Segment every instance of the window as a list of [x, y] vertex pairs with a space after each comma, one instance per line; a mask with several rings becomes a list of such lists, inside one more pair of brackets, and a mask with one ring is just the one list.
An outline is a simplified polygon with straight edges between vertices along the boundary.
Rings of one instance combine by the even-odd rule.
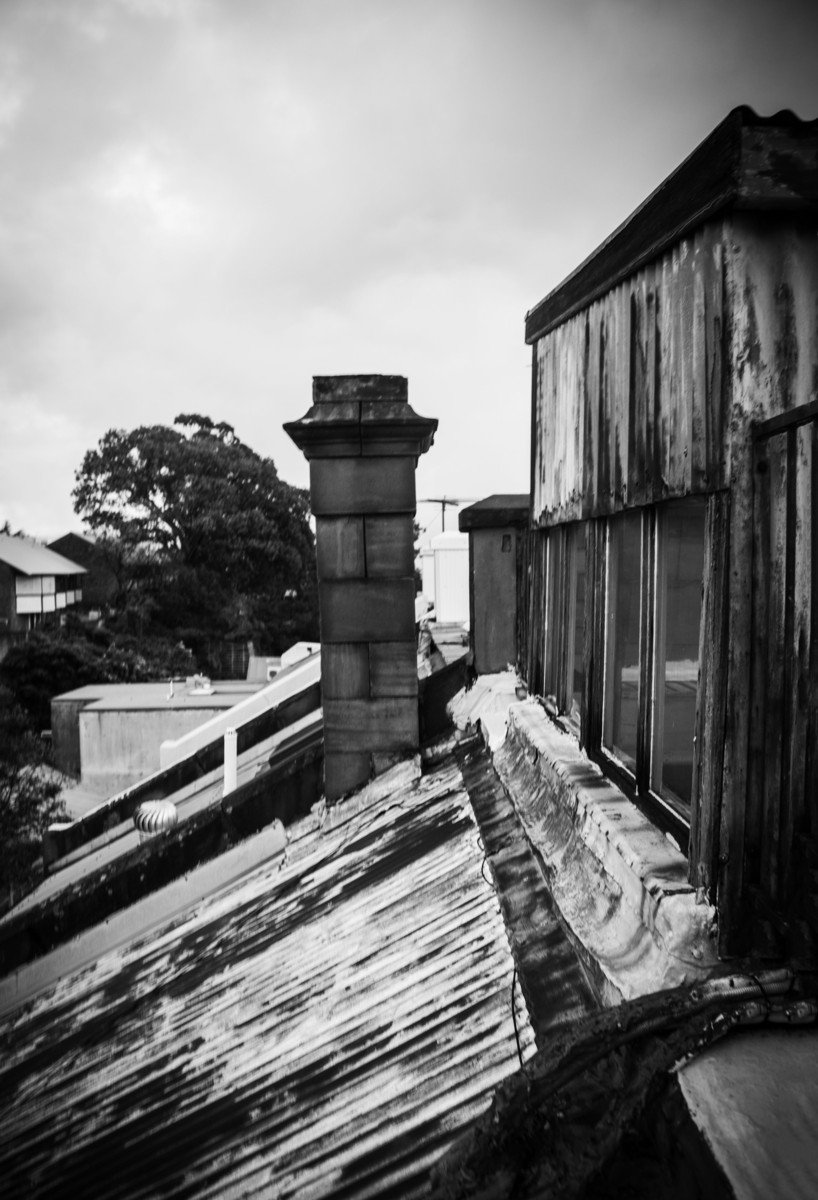
[[554, 528], [548, 533], [547, 552], [545, 689], [552, 712], [561, 718], [579, 736], [585, 682], [586, 528], [584, 522]]
[[18, 575], [15, 580], [16, 592], [16, 596], [30, 596], [34, 595], [39, 596], [42, 594], [42, 577], [38, 576], [26, 576]]
[[586, 536], [584, 526], [574, 526], [571, 531], [566, 616], [567, 621], [566, 642], [569, 658], [566, 669], [566, 678], [569, 687], [567, 699], [568, 715], [579, 728], [584, 690], [585, 670], [584, 655], [585, 621]]
[[639, 794], [684, 820], [688, 819], [692, 793], [704, 550], [705, 500], [691, 498], [610, 518], [607, 526], [604, 672], [601, 750], [625, 773]]
[[605, 671], [602, 743], [628, 770], [635, 774], [638, 745], [638, 724], [640, 705], [640, 624], [642, 593], [640, 583], [642, 572], [642, 514], [634, 511], [609, 521], [607, 544], [607, 600], [605, 618]]
[[656, 529], [656, 594], [655, 598], [651, 788], [673, 806], [688, 812], [692, 794], [693, 752], [697, 693], [702, 582], [704, 563], [704, 504], [687, 502], [658, 510]]
[[534, 590], [546, 601], [541, 644], [532, 661], [532, 675], [551, 715], [578, 737], [592, 756], [653, 813], [654, 817], [682, 843], [686, 841], [693, 785], [704, 554], [706, 499], [688, 497], [598, 520], [554, 526], [542, 535], [543, 577]]

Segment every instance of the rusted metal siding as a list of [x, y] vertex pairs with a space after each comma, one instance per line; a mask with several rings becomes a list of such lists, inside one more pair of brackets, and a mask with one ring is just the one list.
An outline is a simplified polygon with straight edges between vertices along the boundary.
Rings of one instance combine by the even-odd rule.
[[[788, 945], [798, 953], [814, 953], [817, 901], [813, 884], [818, 816], [801, 781], [815, 772], [806, 749], [818, 734], [815, 703], [816, 562], [814, 524], [816, 497], [813, 424], [791, 424], [812, 411], [818, 397], [818, 244], [813, 221], [733, 217], [725, 275], [730, 317], [729, 363], [732, 381], [730, 492], [728, 639], [724, 675], [726, 718], [718, 888], [722, 913], [721, 938], [723, 953], [741, 953], [765, 935], [769, 953]], [[797, 879], [802, 898], [794, 910], [792, 886]]]
[[[818, 404], [818, 241], [814, 214], [732, 212], [710, 222], [537, 340], [535, 346], [533, 488], [534, 531], [527, 548], [530, 565], [525, 643], [520, 656], [535, 692], [545, 685], [547, 527], [688, 495], [710, 493], [702, 613], [702, 635], [690, 850], [691, 881], [720, 906], [721, 951], [728, 956], [763, 945], [759, 922], [768, 921], [768, 952], [780, 952], [800, 921], [798, 953], [814, 954], [815, 927], [818, 814], [811, 799], [816, 788], [816, 681], [815, 450], [805, 425], [769, 442], [774, 462], [766, 482], [756, 472], [753, 436], [763, 422], [786, 422]], [[596, 743], [590, 704], [582, 724], [591, 747]], [[602, 652], [587, 630], [586, 666]]]
[[541, 526], [612, 513], [629, 507], [723, 487], [726, 469], [725, 388], [723, 373], [723, 223], [717, 221], [706, 226], [542, 338], [536, 343], [534, 517]]
[[4, 1196], [128, 1195], [415, 1196], [425, 1188], [429, 1166], [467, 1123], [485, 1108], [496, 1085], [516, 1069], [533, 1050], [533, 1037], [494, 891], [482, 872], [484, 853], [458, 769], [451, 764], [377, 798], [354, 800], [293, 826], [287, 862], [265, 865], [186, 914], [64, 980], [0, 1023], [0, 1171]]
[[779, 432], [768, 432], [764, 424], [757, 431], [754, 461], [754, 521], [753, 594], [747, 782], [748, 791], [744, 819], [742, 930], [769, 953], [792, 953], [803, 959], [814, 959], [818, 941], [818, 890], [815, 885], [818, 862], [818, 756], [814, 753], [818, 732], [818, 673], [816, 669], [817, 569], [815, 512], [818, 498], [818, 404], [792, 410], [793, 416], [811, 412], [812, 419]]

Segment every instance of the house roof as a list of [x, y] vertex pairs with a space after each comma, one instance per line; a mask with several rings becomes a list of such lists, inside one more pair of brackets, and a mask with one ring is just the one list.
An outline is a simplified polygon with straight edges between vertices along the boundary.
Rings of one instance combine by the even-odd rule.
[[70, 530], [48, 543], [49, 549], [67, 541], [79, 541], [85, 544], [89, 547], [96, 547], [97, 541], [95, 537], [88, 533], [75, 530]]
[[21, 573], [30, 576], [50, 576], [86, 574], [86, 569], [59, 554], [29, 539], [0, 533], [0, 560]]
[[461, 776], [450, 757], [419, 780], [399, 766], [332, 810], [319, 810], [290, 826], [288, 852], [270, 859], [180, 915], [166, 917], [140, 936], [54, 984], [0, 1022], [0, 1166], [5, 1196], [103, 1194], [107, 1196], [264, 1194], [286, 1196], [412, 1197], [424, 1191], [430, 1164], [485, 1107], [493, 1091], [533, 1051], [533, 1035], [494, 890], [483, 870], [485, 855]]
[[[33, 916], [46, 909], [45, 918], [53, 929], [56, 923], [48, 912], [48, 905], [55, 904], [64, 912], [68, 909], [72, 890], [86, 882], [93, 888], [95, 879], [117, 874], [121, 889], [124, 860], [134, 858], [139, 862], [139, 877], [149, 883], [153, 861], [167, 846], [167, 838], [140, 848], [140, 836], [134, 825], [128, 790], [102, 802], [88, 814], [105, 830], [71, 848], [52, 864], [44, 879], [0, 919], [0, 969], [4, 964], [4, 943], [10, 929], [34, 925]], [[164, 774], [179, 777], [180, 772], [156, 772], [139, 785], [139, 792], [171, 800], [177, 806], [180, 827], [209, 810], [223, 809], [223, 762], [207, 771], [200, 755], [193, 769], [187, 773], [188, 780], [162, 795], [161, 782]], [[237, 757], [237, 791], [233, 794], [240, 799], [238, 789], [265, 773], [276, 755], [300, 736], [314, 729], [320, 738], [321, 715], [319, 711], [254, 744]], [[194, 849], [190, 861], [185, 861], [184, 841], [175, 851], [180, 874], [197, 862]], [[76, 936], [83, 927], [79, 922], [67, 930], [66, 935]], [[96, 899], [94, 918], [99, 921], [103, 901]], [[72, 828], [80, 827], [77, 837], [81, 836], [83, 821], [78, 821]], [[72, 801], [70, 789], [64, 795], [67, 805]]]
[[607, 239], [555, 289], [526, 314], [525, 341], [534, 342], [703, 223], [729, 210], [818, 214], [818, 120], [801, 121], [789, 109], [764, 118], [745, 105], [734, 109], [711, 133]]

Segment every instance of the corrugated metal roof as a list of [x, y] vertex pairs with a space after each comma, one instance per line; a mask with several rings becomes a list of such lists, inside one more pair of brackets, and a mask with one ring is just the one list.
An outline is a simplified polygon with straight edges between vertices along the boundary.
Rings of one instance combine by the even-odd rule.
[[[140, 837], [130, 813], [119, 821], [112, 815], [104, 832], [67, 853], [52, 865], [51, 872], [28, 894], [0, 918], [0, 941], [7, 926], [46, 901], [59, 899], [60, 892], [103, 868], [115, 868], [119, 860], [140, 846]], [[161, 798], [171, 799], [177, 806], [181, 823], [210, 806], [220, 803], [223, 795], [224, 771], [223, 764]], [[270, 737], [237, 756], [237, 787], [247, 782], [264, 770], [277, 747], [292, 735], [289, 730]], [[312, 715], [298, 724], [297, 730], [320, 721], [320, 716]], [[70, 809], [71, 789], [64, 792], [62, 797]]]
[[407, 1197], [422, 1194], [430, 1164], [487, 1104], [495, 1086], [518, 1067], [533, 1049], [533, 1037], [494, 891], [483, 873], [484, 853], [460, 774], [450, 760], [413, 785], [374, 789], [292, 827], [287, 859], [259, 868], [183, 917], [64, 980], [0, 1024], [0, 1171], [5, 1196], [221, 1196], [225, 1195]]
[[48, 576], [86, 574], [86, 569], [51, 550], [31, 540], [0, 533], [0, 560], [26, 576], [43, 575]]

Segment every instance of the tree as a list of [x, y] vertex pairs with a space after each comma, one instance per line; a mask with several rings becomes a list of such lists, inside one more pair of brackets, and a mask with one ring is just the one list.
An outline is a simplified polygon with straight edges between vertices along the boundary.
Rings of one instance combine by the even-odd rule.
[[36, 864], [41, 852], [41, 839], [49, 825], [68, 816], [59, 797], [60, 784], [49, 769], [45, 748], [41, 740], [31, 728], [22, 710], [13, 706], [2, 706], [0, 710], [0, 910], [8, 903], [13, 904], [17, 895], [30, 889], [38, 880]]
[[194, 664], [189, 652], [167, 640], [143, 638], [137, 644], [130, 638], [86, 630], [67, 613], [66, 628], [35, 631], [26, 641], [12, 647], [0, 663], [0, 686], [7, 688], [14, 702], [23, 710], [36, 729], [47, 729], [51, 722], [51, 701], [54, 696], [89, 684], [105, 682], [124, 683], [143, 682], [193, 673]]
[[195, 414], [177, 416], [173, 426], [143, 426], [132, 431], [110, 430], [83, 459], [73, 493], [76, 513], [110, 546], [116, 544], [130, 579], [123, 591], [125, 607], [141, 605], [143, 619], [156, 629], [195, 642], [197, 637], [256, 638], [274, 652], [298, 637], [314, 637], [318, 627], [313, 537], [308, 524], [308, 494], [281, 481], [272, 460], [260, 456], [237, 438], [232, 426]]

